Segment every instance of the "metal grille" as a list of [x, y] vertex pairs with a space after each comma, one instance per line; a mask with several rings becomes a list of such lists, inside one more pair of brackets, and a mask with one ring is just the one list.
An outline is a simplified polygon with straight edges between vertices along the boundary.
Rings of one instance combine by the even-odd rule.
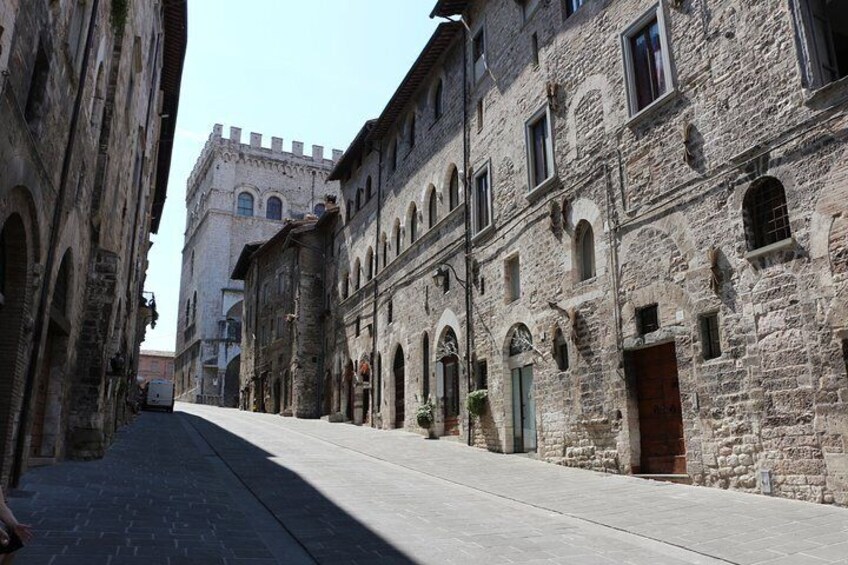
[[757, 249], [787, 239], [791, 236], [785, 192], [781, 183], [775, 179], [770, 179], [757, 186], [753, 187], [749, 193], [746, 207], [749, 221], [749, 231], [752, 238], [753, 248]]

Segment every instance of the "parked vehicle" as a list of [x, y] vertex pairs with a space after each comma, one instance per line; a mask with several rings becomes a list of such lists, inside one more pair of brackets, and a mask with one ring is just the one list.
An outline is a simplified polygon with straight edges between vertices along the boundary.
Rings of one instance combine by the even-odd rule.
[[144, 399], [144, 408], [148, 410], [165, 410], [169, 412], [173, 412], [174, 404], [174, 383], [167, 380], [158, 379], [150, 381], [147, 385], [147, 392]]

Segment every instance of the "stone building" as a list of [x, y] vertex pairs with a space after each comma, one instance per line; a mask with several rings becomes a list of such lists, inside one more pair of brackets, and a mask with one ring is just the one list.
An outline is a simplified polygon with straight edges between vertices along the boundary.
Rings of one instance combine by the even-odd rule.
[[151, 234], [157, 231], [166, 194], [186, 40], [187, 15], [185, 1], [167, 0], [157, 3], [60, 0], [55, 2], [3, 2], [0, 8], [0, 293], [0, 362], [7, 370], [0, 382], [0, 484], [16, 483], [27, 467], [68, 457], [85, 458], [101, 456], [124, 415], [126, 392], [135, 379], [139, 349], [147, 324], [155, 320], [155, 301], [143, 293]]
[[169, 351], [142, 350], [139, 355], [139, 360], [136, 379], [138, 384], [142, 385], [156, 379], [173, 381], [174, 375], [174, 353]]
[[311, 155], [304, 155], [302, 142], [294, 141], [290, 152], [283, 151], [283, 139], [272, 137], [270, 148], [262, 146], [262, 135], [251, 132], [249, 144], [241, 143], [241, 129], [231, 127], [229, 139], [222, 136], [223, 126], [215, 125], [187, 183], [186, 206], [187, 215], [181, 279], [175, 367], [175, 383], [177, 398], [184, 401], [234, 406], [238, 403], [243, 283], [230, 278], [244, 245], [255, 241], [266, 241], [282, 228], [284, 220], [302, 218], [323, 204], [324, 194], [337, 191], [336, 184], [327, 180], [334, 160], [324, 158], [324, 147], [313, 146]]
[[263, 244], [247, 244], [238, 260], [232, 275], [234, 280], [244, 281], [245, 303], [239, 390], [243, 408], [305, 418], [314, 418], [329, 412], [329, 402], [321, 403], [323, 393], [330, 390], [322, 371], [326, 350], [323, 335], [323, 321], [328, 313], [329, 304], [325, 286], [325, 249], [332, 248], [329, 244], [338, 209], [331, 200], [319, 217], [311, 214], [304, 219], [289, 221], [277, 234]]
[[[439, 435], [459, 431], [471, 444], [506, 453], [529, 452], [552, 463], [610, 472], [641, 475], [827, 503], [848, 504], [848, 158], [848, 54], [845, 50], [848, 12], [844, 3], [819, 0], [714, 1], [618, 0], [440, 0], [431, 15], [459, 21], [442, 23], [379, 118], [367, 123], [329, 177], [341, 181], [342, 209], [327, 277], [338, 280], [325, 327], [334, 413], [379, 427], [416, 429], [412, 413], [426, 390], [436, 400]], [[469, 420], [464, 400], [472, 388], [487, 388], [486, 413]]]

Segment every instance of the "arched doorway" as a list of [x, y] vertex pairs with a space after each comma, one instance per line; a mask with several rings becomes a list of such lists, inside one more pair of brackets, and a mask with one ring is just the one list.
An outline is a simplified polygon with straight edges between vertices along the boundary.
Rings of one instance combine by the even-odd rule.
[[404, 353], [402, 347], [398, 345], [395, 355], [393, 365], [393, 373], [395, 388], [395, 428], [403, 428], [405, 420], [405, 368]]
[[4, 368], [0, 383], [0, 463], [0, 477], [7, 477], [12, 464], [11, 450], [16, 438], [12, 436], [16, 414], [21, 407], [13, 401], [17, 395], [13, 392], [22, 388], [26, 366], [22, 363], [21, 349], [23, 345], [23, 324], [31, 304], [28, 292], [31, 286], [28, 282], [30, 268], [29, 249], [25, 226], [21, 217], [16, 214], [9, 217], [4, 225], [0, 226], [0, 296], [2, 296], [2, 308], [0, 308], [0, 362]]
[[62, 424], [66, 382], [65, 384], [68, 345], [70, 330], [69, 313], [73, 270], [70, 250], [64, 255], [55, 280], [50, 306], [44, 356], [36, 384], [33, 422], [31, 431], [30, 458], [52, 458], [56, 456], [56, 446]]
[[281, 383], [279, 378], [274, 380], [273, 387], [273, 413], [280, 414], [281, 410]]
[[459, 426], [460, 404], [460, 381], [458, 340], [453, 329], [448, 326], [438, 344], [437, 357], [437, 388], [441, 389], [444, 429], [444, 435], [458, 435], [460, 431]]
[[517, 453], [534, 452], [537, 446], [536, 437], [536, 410], [534, 394], [533, 355], [533, 344], [532, 335], [528, 327], [520, 323], [510, 333], [508, 339], [506, 365], [510, 372], [511, 381], [513, 446], [513, 451]]

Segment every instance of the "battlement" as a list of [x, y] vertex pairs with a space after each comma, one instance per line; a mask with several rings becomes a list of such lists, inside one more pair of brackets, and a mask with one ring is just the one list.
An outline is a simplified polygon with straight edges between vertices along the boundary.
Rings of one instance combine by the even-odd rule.
[[243, 143], [242, 129], [238, 127], [229, 127], [229, 137], [224, 137], [224, 126], [220, 124], [215, 124], [193, 169], [187, 183], [189, 193], [196, 184], [214, 150], [220, 148], [232, 150], [244, 155], [259, 158], [269, 158], [283, 160], [290, 160], [295, 164], [303, 166], [313, 166], [323, 168], [329, 172], [342, 156], [343, 150], [332, 149], [332, 159], [324, 158], [324, 147], [319, 145], [312, 145], [311, 155], [304, 155], [304, 142], [296, 140], [292, 141], [290, 151], [285, 151], [283, 138], [277, 137], [271, 137], [270, 147], [263, 146], [263, 134], [251, 132], [247, 143]]

